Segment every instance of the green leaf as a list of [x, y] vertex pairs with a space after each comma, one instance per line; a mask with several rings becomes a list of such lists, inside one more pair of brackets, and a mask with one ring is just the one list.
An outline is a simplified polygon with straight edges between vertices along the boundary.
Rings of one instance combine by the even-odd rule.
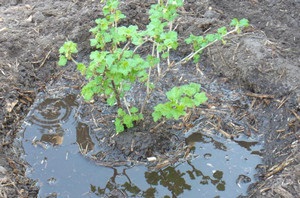
[[192, 43], [194, 39], [193, 38], [194, 35], [192, 33], [186, 40], [185, 38], [185, 42], [188, 44], [191, 44]]
[[239, 23], [239, 27], [248, 27], [249, 25], [249, 21], [246, 19], [244, 18], [240, 20]]
[[113, 93], [113, 90], [109, 88], [105, 88], [104, 93], [105, 95], [109, 95]]
[[59, 58], [58, 65], [61, 66], [65, 66], [67, 62], [67, 58], [63, 55], [60, 55]]
[[239, 22], [237, 18], [236, 18], [232, 19], [232, 20], [230, 24], [230, 26], [236, 26], [240, 23]]
[[64, 52], [68, 52], [67, 51], [71, 53], [77, 53], [78, 52], [77, 48], [77, 44], [71, 41], [68, 41], [64, 43], [64, 48], [67, 50]]
[[114, 34], [113, 29], [111, 29], [111, 33], [106, 33], [106, 32], [102, 34], [103, 38], [103, 40], [106, 44], [107, 43], [111, 42], [113, 37], [112, 37]]
[[[94, 80], [90, 82], [95, 82], [91, 85], [93, 86], [95, 86], [99, 87], [104, 88], [103, 81], [103, 77], [101, 76], [95, 76]], [[101, 85], [103, 86], [100, 86]]]
[[138, 108], [134, 107], [132, 107], [131, 109], [130, 107], [130, 112], [133, 113], [137, 113], [139, 111]]
[[116, 132], [118, 134], [124, 131], [124, 125], [123, 124], [119, 118], [116, 118], [115, 122]]
[[118, 108], [118, 116], [122, 117], [126, 115], [126, 113], [122, 108]]
[[124, 91], [128, 91], [132, 88], [131, 87], [130, 83], [124, 83], [123, 85], [123, 89]]
[[83, 96], [83, 97], [86, 101], [90, 101], [93, 97], [94, 93], [91, 88], [91, 87], [87, 85], [83, 87], [81, 92]]
[[172, 113], [170, 118], [173, 117], [174, 117], [175, 120], [177, 120], [182, 116], [186, 115], [186, 112], [184, 111], [185, 107], [184, 105], [177, 105], [175, 109], [174, 108], [172, 112], [171, 110]]
[[191, 97], [192, 96], [196, 93], [200, 91], [200, 86], [201, 88], [200, 84], [193, 83], [189, 83], [191, 84], [181, 86], [180, 89], [182, 89], [182, 93], [183, 93]]
[[59, 52], [60, 54], [64, 54], [66, 51], [65, 45], [64, 45], [59, 48]]
[[180, 97], [182, 94], [181, 90], [177, 87], [172, 88], [170, 91], [169, 91], [166, 93], [167, 97], [170, 101], [177, 101]]
[[164, 59], [167, 59], [165, 58], [169, 57], [169, 52], [166, 52], [164, 53], [160, 56]]
[[113, 96], [110, 96], [107, 100], [107, 104], [111, 106], [112, 106], [116, 103], [116, 99], [115, 96], [111, 95]]
[[154, 83], [151, 83], [150, 82], [149, 87], [152, 91], [155, 87], [155, 84]]
[[99, 63], [99, 64], [96, 68], [96, 72], [100, 73], [98, 74], [103, 74], [105, 70], [105, 65], [101, 63]]
[[[64, 43], [62, 47], [60, 47], [59, 52], [62, 56], [63, 54], [67, 60], [71, 60], [73, 58], [71, 57], [73, 53], [77, 53], [78, 52], [77, 49], [77, 44], [71, 41], [68, 41]], [[61, 64], [64, 63], [64, 59], [63, 61], [62, 59]]]
[[125, 125], [129, 128], [132, 128], [133, 126], [133, 117], [127, 114], [123, 117], [123, 121]]
[[106, 56], [106, 62], [109, 68], [110, 67], [111, 67], [115, 59], [114, 55], [110, 54]]
[[197, 53], [194, 57], [194, 61], [192, 62], [197, 63], [198, 63], [200, 59], [200, 55], [198, 54]]
[[152, 115], [154, 122], [157, 122], [160, 118], [161, 120], [162, 115], [160, 111], [154, 111], [152, 114]]
[[184, 105], [185, 106], [191, 108], [195, 106], [193, 105], [195, 105], [193, 100], [189, 97], [184, 97], [180, 100], [180, 104]]
[[194, 98], [195, 98], [194, 102], [195, 100], [195, 105], [198, 106], [203, 103], [207, 101], [208, 99], [205, 94], [206, 93], [203, 92], [195, 94]]
[[78, 63], [77, 66], [77, 70], [79, 70], [82, 75], [84, 75], [86, 70], [86, 66], [82, 63]]
[[214, 34], [207, 34], [205, 37], [205, 38], [209, 43], [215, 41], [216, 39]]
[[90, 39], [90, 46], [93, 47], [97, 46], [98, 44], [98, 43], [97, 39]]
[[222, 36], [227, 34], [227, 28], [226, 27], [222, 27], [217, 30], [218, 34], [222, 35]]
[[197, 83], [190, 83], [188, 86], [193, 89], [195, 93], [200, 91], [201, 85]]
[[169, 32], [164, 33], [160, 35], [160, 38], [163, 42], [166, 47], [172, 49], [176, 49], [178, 45], [177, 40], [177, 32], [173, 31], [169, 31]]

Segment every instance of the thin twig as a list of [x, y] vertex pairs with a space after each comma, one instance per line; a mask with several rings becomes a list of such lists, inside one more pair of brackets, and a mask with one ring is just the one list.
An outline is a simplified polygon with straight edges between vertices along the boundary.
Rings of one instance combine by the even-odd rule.
[[253, 97], [254, 97], [262, 99], [269, 98], [273, 99], [275, 96], [274, 95], [264, 94], [263, 94], [249, 93], [251, 92], [245, 94], [248, 96]]
[[[158, 76], [162, 75], [161, 74], [160, 62], [157, 63], [157, 68]], [[157, 45], [156, 48], [156, 56], [159, 60], [160, 55], [157, 48], [159, 47]]]
[[300, 116], [293, 110], [291, 110], [291, 111], [298, 120], [300, 121]]
[[154, 132], [157, 128], [164, 124], [166, 121], [164, 118], [163, 121], [162, 121], [153, 128], [149, 131], [151, 132]]
[[289, 95], [288, 97], [284, 98], [281, 102], [277, 109], [280, 109], [290, 97]]
[[[144, 109], [147, 102], [149, 98], [152, 91], [150, 89], [150, 81], [152, 69], [151, 65], [149, 68], [148, 75], [146, 90], [146, 94], [147, 94], [145, 99], [142, 105], [140, 113], [143, 114]], [[152, 49], [152, 56], [154, 56], [155, 50], [155, 44], [153, 44]]]
[[123, 97], [125, 106], [127, 110], [129, 115], [131, 116], [131, 114], [128, 103], [125, 97]]
[[50, 50], [45, 57], [40, 65], [37, 69], [40, 69], [45, 63], [49, 56], [52, 51], [53, 50]]
[[0, 69], [1, 73], [5, 76], [6, 75], [2, 69]]
[[231, 139], [233, 136], [221, 129], [214, 124], [208, 121], [207, 123], [209, 123], [211, 125], [222, 134], [226, 137], [226, 138]]
[[[212, 45], [218, 41], [220, 40], [216, 40], [212, 42], [203, 47], [192, 53], [187, 56], [177, 63], [176, 64], [176, 65], [185, 63], [192, 59], [195, 55], [199, 53], [208, 47]], [[223, 36], [221, 37], [223, 38], [233, 33], [237, 32], [238, 28], [236, 27], [235, 29], [229, 32], [228, 32]]]

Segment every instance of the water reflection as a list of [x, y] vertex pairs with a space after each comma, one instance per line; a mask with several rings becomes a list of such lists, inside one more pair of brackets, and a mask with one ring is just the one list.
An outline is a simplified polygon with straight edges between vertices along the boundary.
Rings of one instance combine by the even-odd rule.
[[67, 97], [63, 99], [55, 98], [48, 98], [43, 101], [35, 107], [30, 117], [30, 122], [37, 125], [42, 126], [45, 128], [51, 129], [54, 126], [58, 126], [62, 122], [66, 121], [69, 117], [71, 112], [71, 108], [77, 105], [75, 101], [75, 96], [73, 95], [68, 95]]
[[[128, 168], [121, 169], [120, 174], [116, 168], [112, 168], [114, 173], [104, 187], [90, 185], [90, 192], [100, 197], [106, 196], [127, 197], [156, 197], [157, 195], [161, 195], [160, 188], [163, 187], [169, 192], [165, 197], [170, 197], [168, 196], [176, 197], [182, 194], [186, 190], [191, 190], [192, 186], [187, 184], [183, 176], [186, 174], [178, 170], [174, 167], [168, 167], [162, 170], [148, 172], [144, 172], [144, 177], [136, 178], [136, 175], [128, 174], [127, 173]], [[141, 185], [144, 181], [147, 183], [148, 188], [143, 189], [143, 186], [145, 186], [145, 183]], [[133, 182], [132, 179], [136, 180], [137, 178], [138, 182], [137, 183]]]
[[[247, 188], [251, 182], [255, 181], [254, 175], [256, 165], [260, 163], [260, 157], [256, 155], [251, 154], [252, 151], [261, 149], [261, 146], [253, 142], [249, 143], [247, 148], [242, 147], [233, 140], [229, 140], [216, 136], [212, 137], [199, 133], [194, 133], [185, 140], [191, 147], [191, 151], [192, 157], [186, 162], [154, 171], [148, 171], [145, 167], [137, 166], [136, 167], [119, 169], [119, 174], [117, 169], [114, 169], [114, 173], [107, 184], [103, 187], [99, 186], [91, 185], [91, 192], [99, 197], [111, 196], [120, 197], [199, 197], [201, 194], [201, 197], [237, 197], [240, 195], [246, 195]], [[236, 141], [243, 141], [247, 142], [247, 137], [241, 137]]]
[[200, 170], [196, 169], [194, 165], [189, 161], [188, 160], [188, 164], [192, 169], [193, 170], [188, 170], [187, 172], [191, 180], [194, 180], [198, 178], [200, 179], [200, 181], [199, 183], [203, 185], [207, 185], [211, 184], [215, 186], [217, 190], [222, 191], [226, 190], [225, 189], [225, 186], [226, 182], [222, 179], [223, 177], [223, 172], [218, 170], [214, 171], [214, 172], [212, 176], [214, 177], [212, 179], [209, 175], [204, 175]]
[[86, 154], [90, 151], [94, 149], [94, 143], [91, 138], [89, 134], [89, 126], [87, 124], [79, 122], [76, 127], [76, 141], [82, 154]]
[[186, 190], [191, 190], [191, 186], [187, 184], [184, 178], [182, 177], [187, 173], [183, 173], [179, 170], [177, 170], [173, 167], [168, 167], [163, 170], [161, 170], [153, 172], [146, 172], [145, 175], [146, 180], [148, 184], [158, 186], [156, 185], [161, 185], [166, 188], [171, 192], [172, 196], [177, 196], [181, 194]]
[[76, 126], [76, 141], [79, 147], [81, 153], [85, 154], [94, 149], [94, 144], [89, 134], [89, 126], [84, 123], [75, 121], [73, 117], [72, 113], [77, 106], [78, 105], [75, 101], [75, 95], [69, 95], [63, 99], [55, 98], [48, 98], [36, 106], [29, 117], [27, 121], [33, 125], [31, 125], [26, 127], [24, 137], [33, 137], [32, 141], [33, 145], [38, 145], [48, 149], [47, 144], [54, 146], [58, 146], [63, 144], [64, 140], [64, 136], [67, 131], [66, 126], [70, 129], [70, 124]]
[[78, 153], [86, 154], [96, 147], [89, 135], [89, 126], [76, 120], [74, 115], [77, 107], [74, 96], [63, 99], [47, 99], [36, 107], [28, 117], [27, 121], [32, 124], [24, 126], [24, 133], [23, 146], [26, 153], [25, 159], [33, 167], [27, 171], [27, 175], [38, 180], [38, 184], [41, 188], [39, 197], [46, 197], [53, 194], [59, 197], [200, 197], [235, 197], [246, 194], [247, 187], [254, 181], [255, 168], [261, 161], [259, 154], [262, 145], [257, 144], [257, 140], [250, 141], [247, 137], [240, 136], [238, 139], [228, 140], [213, 134], [209, 136], [196, 131], [185, 139], [190, 149], [190, 154], [187, 161], [179, 162], [173, 166], [169, 166], [162, 169], [151, 171], [146, 167], [142, 166], [109, 168], [96, 165]]

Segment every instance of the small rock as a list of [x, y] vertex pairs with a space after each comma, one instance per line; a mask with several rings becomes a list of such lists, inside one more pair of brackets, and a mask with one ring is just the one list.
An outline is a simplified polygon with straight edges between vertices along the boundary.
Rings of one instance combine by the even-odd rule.
[[211, 9], [210, 9], [206, 11], [204, 15], [205, 18], [214, 19], [216, 19], [220, 17], [220, 14], [215, 11], [214, 11]]
[[156, 161], [158, 159], [155, 157], [149, 157], [146, 159], [150, 162]]
[[39, 23], [45, 20], [45, 16], [41, 13], [43, 12], [38, 11], [32, 15], [32, 19], [34, 23], [35, 22]]
[[7, 171], [3, 166], [0, 166], [0, 173], [5, 174]]

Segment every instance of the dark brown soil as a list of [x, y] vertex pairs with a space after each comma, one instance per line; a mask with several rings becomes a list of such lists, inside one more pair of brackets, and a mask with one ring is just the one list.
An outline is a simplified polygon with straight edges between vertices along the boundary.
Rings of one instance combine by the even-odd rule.
[[[186, 0], [184, 8], [180, 12], [180, 17], [177, 22], [180, 37], [184, 38], [191, 33], [198, 35], [212, 31], [221, 26], [228, 24], [232, 18], [248, 18], [252, 26], [241, 35], [232, 37], [225, 45], [216, 45], [205, 51], [198, 69], [192, 63], [181, 67], [181, 74], [185, 79], [189, 79], [189, 74], [201, 70], [213, 78], [243, 90], [252, 102], [249, 108], [253, 113], [247, 114], [247, 122], [251, 132], [255, 132], [264, 136], [265, 150], [263, 154], [265, 166], [261, 168], [261, 180], [249, 189], [249, 197], [297, 197], [300, 193], [299, 181], [300, 177], [300, 156], [299, 152], [300, 118], [300, 53], [299, 49], [300, 41], [299, 23], [300, 19], [300, 1], [294, 0], [279, 1], [275, 0], [258, 1], [254, 0], [239, 1], [235, 0], [226, 1], [210, 0], [204, 1]], [[89, 50], [89, 30], [94, 24], [94, 19], [101, 16], [101, 5], [97, 0], [77, 1], [69, 0], [65, 1], [19, 0], [10, 1], [6, 0], [0, 2], [0, 105], [2, 110], [0, 113], [0, 197], [36, 197], [38, 190], [34, 185], [34, 181], [28, 179], [25, 175], [26, 166], [20, 157], [20, 148], [15, 148], [13, 143], [24, 119], [35, 99], [37, 94], [41, 92], [49, 92], [49, 86], [53, 89], [59, 89], [56, 82], [63, 81], [73, 89], [78, 91], [82, 84], [83, 80], [71, 65], [65, 68], [59, 68], [57, 64], [59, 47], [68, 39], [79, 43], [80, 48], [79, 59], [85, 60]], [[159, 131], [151, 134], [141, 130], [146, 126], [140, 126], [124, 135], [117, 136], [111, 139], [112, 152], [122, 160], [128, 156], [135, 160], [142, 160], [153, 153], [158, 152], [162, 154], [176, 150], [183, 138], [172, 125], [181, 126], [179, 121], [175, 123], [166, 123], [162, 128], [163, 132]], [[131, 24], [136, 24], [143, 29], [148, 22], [146, 14], [150, 4], [156, 1], [129, 1], [122, 1], [122, 10], [128, 18], [124, 21], [124, 25]], [[94, 104], [84, 104], [83, 116], [91, 111], [100, 119], [103, 115], [95, 112], [105, 112], [105, 107], [96, 107], [101, 101], [100, 97]], [[164, 91], [175, 85], [177, 72], [170, 74], [167, 81], [161, 83], [161, 87]], [[210, 100], [202, 109], [209, 108], [216, 103], [218, 96], [208, 92]], [[189, 48], [183, 45], [178, 54], [173, 54], [182, 57], [189, 52]], [[131, 150], [132, 140], [139, 143], [135, 145], [135, 153], [125, 152]], [[108, 116], [102, 122], [108, 122], [114, 117]], [[232, 106], [238, 112], [240, 105]], [[150, 129], [154, 127], [152, 123], [147, 123]], [[110, 132], [102, 135], [112, 135]]]

